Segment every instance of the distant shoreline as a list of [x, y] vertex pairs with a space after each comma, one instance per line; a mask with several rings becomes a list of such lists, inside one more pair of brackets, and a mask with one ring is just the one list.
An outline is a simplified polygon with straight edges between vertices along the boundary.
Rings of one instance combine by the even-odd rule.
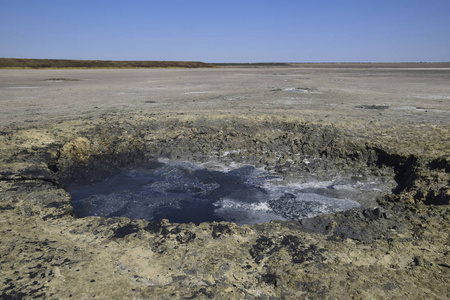
[[97, 60], [80, 60], [58, 59], [33, 59], [11, 58], [0, 58], [0, 69], [122, 69], [145, 68], [214, 68], [212, 64], [194, 61], [119, 61]]
[[337, 63], [328, 62], [320, 63], [290, 63], [282, 62], [260, 63], [208, 63], [196, 61], [123, 61], [101, 60], [82, 60], [60, 59], [36, 59], [14, 58], [0, 58], [0, 69], [134, 69], [157, 68], [213, 68], [217, 67], [224, 68], [255, 68], [286, 67], [309, 68], [420, 68], [435, 69], [450, 68], [450, 62], [411, 62], [389, 63], [370, 63], [366, 62], [356, 63], [341, 62]]
[[328, 62], [326, 63], [210, 63], [213, 65], [219, 67], [286, 67], [313, 68], [450, 68], [450, 62], [433, 62], [429, 63], [423, 62], [412, 62], [390, 63], [349, 63], [345, 62], [339, 63], [332, 63]]

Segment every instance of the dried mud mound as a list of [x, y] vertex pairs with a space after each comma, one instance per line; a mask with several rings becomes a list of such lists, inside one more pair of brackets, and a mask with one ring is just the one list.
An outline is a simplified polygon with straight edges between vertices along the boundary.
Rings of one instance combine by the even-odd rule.
[[[92, 297], [117, 299], [133, 297], [147, 299], [279, 299], [418, 298], [436, 299], [448, 297], [450, 272], [448, 231], [450, 158], [444, 154], [438, 157], [406, 155], [382, 147], [342, 129], [278, 117], [195, 117], [162, 115], [142, 117], [111, 116], [101, 121], [70, 121], [33, 128], [2, 132], [2, 157], [0, 174], [2, 235], [0, 250], [2, 259], [1, 294], [4, 299], [37, 298], [68, 298], [81, 299]], [[339, 176], [386, 176], [394, 179], [393, 193], [368, 201], [361, 200], [361, 208], [294, 221], [274, 221], [262, 224], [238, 226], [230, 222], [174, 224], [164, 220], [147, 221], [139, 219], [94, 217], [76, 218], [72, 215], [71, 197], [64, 188], [64, 182], [94, 180], [104, 174], [121, 168], [153, 165], [158, 158], [169, 158], [175, 161], [210, 162], [251, 164], [282, 176], [286, 182], [300, 177], [306, 181], [319, 178], [330, 179]]]

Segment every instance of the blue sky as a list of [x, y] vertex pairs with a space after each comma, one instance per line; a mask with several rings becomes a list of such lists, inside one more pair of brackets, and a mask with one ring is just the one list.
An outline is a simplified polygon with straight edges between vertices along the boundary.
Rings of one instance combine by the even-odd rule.
[[167, 0], [154, 1], [132, 0], [0, 0], [0, 57], [89, 59], [110, 60], [181, 60], [215, 62], [351, 62], [450, 61], [450, 0], [323, 0], [299, 1], [289, 0], [261, 1]]

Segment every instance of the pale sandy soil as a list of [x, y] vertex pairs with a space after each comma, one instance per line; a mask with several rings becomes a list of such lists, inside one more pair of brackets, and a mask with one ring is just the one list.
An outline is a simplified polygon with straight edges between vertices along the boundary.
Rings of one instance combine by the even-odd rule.
[[[88, 299], [342, 299], [446, 299], [450, 297], [449, 223], [450, 169], [450, 69], [312, 68], [239, 68], [122, 70], [0, 70], [0, 295], [1, 299]], [[173, 224], [123, 218], [110, 219], [99, 217], [75, 218], [71, 213], [70, 196], [57, 181], [76, 172], [83, 176], [103, 162], [106, 166], [141, 162], [151, 155], [185, 159], [226, 159], [233, 161], [257, 163], [287, 175], [291, 170], [330, 175], [357, 170], [379, 173], [395, 171], [399, 189], [395, 194], [377, 200], [378, 205], [301, 221], [275, 222], [251, 226], [237, 226], [233, 223]]]
[[[1, 124], [6, 125], [18, 123], [75, 118], [81, 115], [94, 117], [109, 111], [157, 113], [163, 112], [201, 114], [206, 112], [229, 113], [292, 115], [307, 118], [320, 118], [327, 122], [332, 122], [347, 118], [362, 118], [380, 121], [398, 119], [416, 124], [425, 122], [437, 125], [448, 125], [450, 106], [450, 69], [353, 69], [273, 68], [227, 69], [163, 69], [141, 70], [0, 70], [0, 96]], [[364, 105], [375, 105], [390, 106], [385, 111], [355, 108]], [[63, 77], [74, 81], [47, 80]]]

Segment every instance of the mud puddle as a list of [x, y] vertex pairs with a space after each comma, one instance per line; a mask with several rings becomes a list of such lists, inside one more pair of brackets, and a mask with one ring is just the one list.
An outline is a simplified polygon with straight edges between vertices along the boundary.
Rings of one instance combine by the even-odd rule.
[[226, 166], [215, 164], [196, 164], [189, 162], [175, 162], [164, 158], [151, 168], [118, 170], [90, 183], [69, 183], [66, 188], [72, 196], [72, 203], [76, 216], [83, 217], [91, 215], [109, 217], [127, 217], [133, 219], [157, 220], [166, 219], [173, 223], [196, 223], [219, 221], [229, 221], [239, 225], [264, 223], [273, 220], [297, 220], [324, 214], [347, 210], [360, 206], [362, 200], [367, 201], [367, 197], [375, 199], [378, 195], [389, 193], [389, 180], [383, 178], [359, 176], [341, 177], [332, 180], [295, 183], [291, 178], [290, 183], [284, 183], [282, 177], [251, 165], [233, 164]]

